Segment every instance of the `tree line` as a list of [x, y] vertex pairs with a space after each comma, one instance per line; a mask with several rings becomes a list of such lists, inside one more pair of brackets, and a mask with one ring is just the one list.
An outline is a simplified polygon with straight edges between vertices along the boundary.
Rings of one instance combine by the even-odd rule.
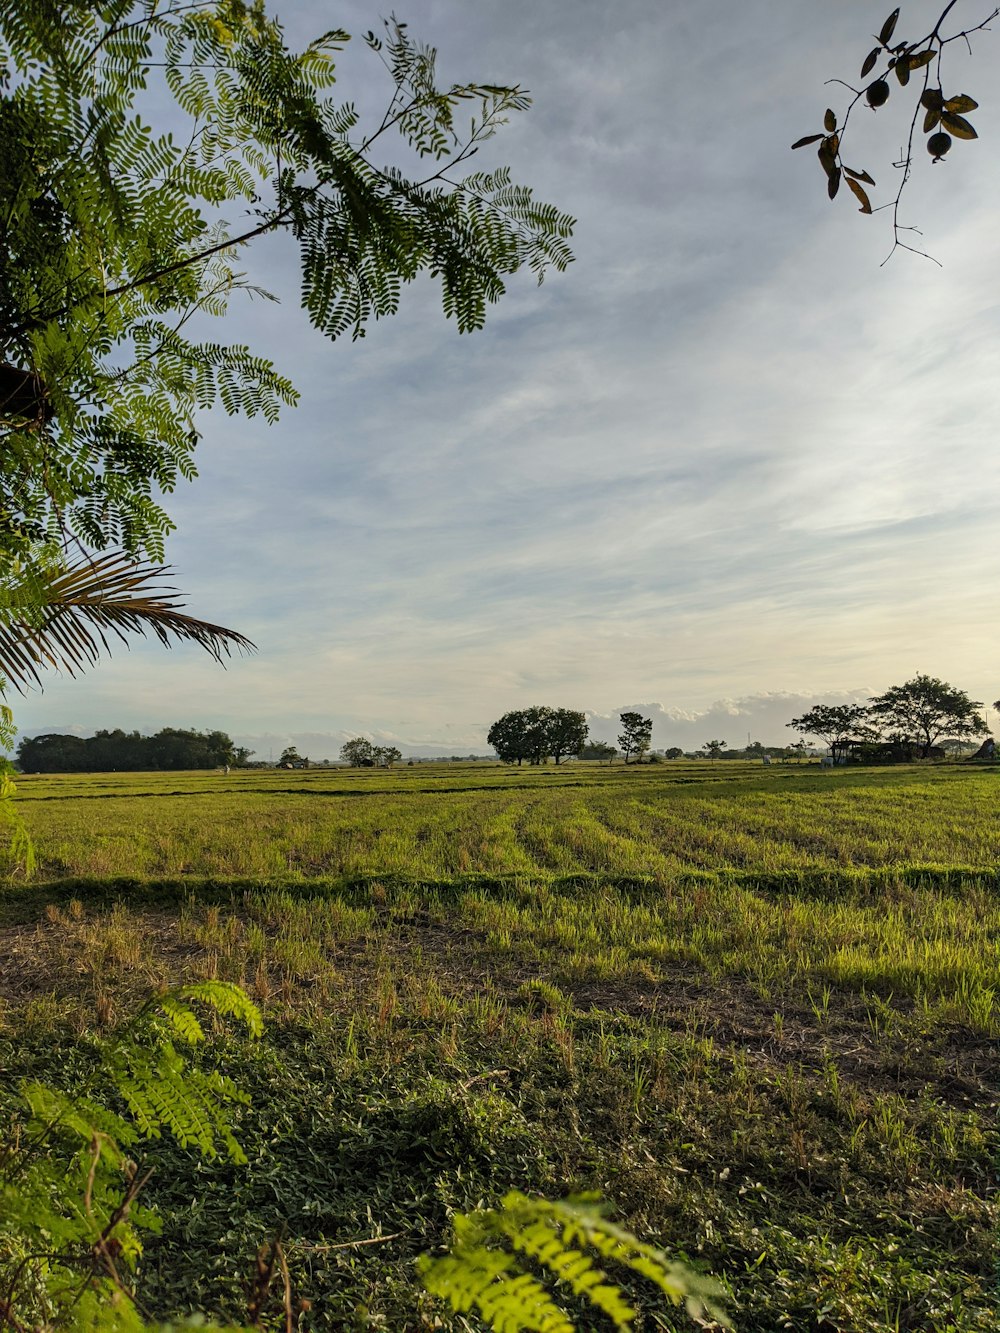
[[17, 748], [18, 765], [24, 773], [65, 773], [88, 772], [214, 769], [225, 765], [244, 765], [253, 752], [243, 747], [237, 747], [226, 733], [218, 730], [202, 731], [165, 728], [151, 736], [143, 736], [138, 731], [100, 730], [90, 737], [81, 737], [71, 734], [46, 734], [21, 739]]
[[[802, 734], [815, 736], [829, 746], [851, 743], [894, 750], [905, 757], [916, 750], [922, 758], [930, 757], [942, 739], [961, 740], [985, 735], [989, 729], [981, 712], [982, 702], [972, 700], [966, 692], [942, 680], [922, 673], [869, 699], [867, 704], [816, 705], [801, 716], [792, 719], [787, 725]], [[993, 706], [1000, 710], [1000, 699]]]

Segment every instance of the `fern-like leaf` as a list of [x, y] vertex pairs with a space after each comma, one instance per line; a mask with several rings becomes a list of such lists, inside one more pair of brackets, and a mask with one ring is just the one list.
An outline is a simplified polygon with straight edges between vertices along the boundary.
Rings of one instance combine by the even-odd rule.
[[517, 1333], [521, 1330], [531, 1330], [535, 1333], [573, 1333], [573, 1325], [538, 1280], [518, 1268], [512, 1256], [482, 1246], [458, 1249], [442, 1257], [420, 1256], [418, 1270], [424, 1286], [429, 1292], [449, 1302], [453, 1310], [459, 1313], [476, 1312], [499, 1333]]
[[117, 1055], [117, 1085], [141, 1133], [146, 1137], [159, 1138], [166, 1130], [184, 1147], [194, 1147], [206, 1157], [213, 1158], [218, 1155], [220, 1141], [231, 1161], [245, 1165], [247, 1159], [233, 1134], [228, 1117], [228, 1106], [248, 1103], [249, 1099], [232, 1081], [215, 1071], [207, 1073], [188, 1067], [170, 1042], [165, 1042], [153, 1056], [137, 1047], [124, 1047]]
[[[243, 1023], [252, 1037], [259, 1038], [263, 1031], [263, 1020], [259, 1009], [240, 986], [230, 982], [210, 980], [184, 985], [171, 993], [176, 1000], [196, 1000], [213, 1008], [217, 1013], [235, 1018]], [[162, 1005], [162, 996], [159, 1001]]]
[[518, 1266], [516, 1255], [530, 1260], [576, 1296], [607, 1317], [618, 1330], [628, 1330], [637, 1313], [618, 1285], [602, 1270], [588, 1250], [652, 1281], [676, 1305], [682, 1304], [693, 1319], [728, 1328], [728, 1321], [718, 1302], [720, 1287], [609, 1221], [598, 1195], [579, 1195], [561, 1202], [532, 1198], [512, 1190], [496, 1209], [481, 1209], [454, 1217], [454, 1238], [448, 1254], [440, 1258], [422, 1257], [418, 1266], [426, 1289], [450, 1302], [454, 1311], [476, 1311], [498, 1333], [515, 1333], [519, 1330], [542, 1330], [546, 1333], [570, 1333], [574, 1325], [536, 1276]]

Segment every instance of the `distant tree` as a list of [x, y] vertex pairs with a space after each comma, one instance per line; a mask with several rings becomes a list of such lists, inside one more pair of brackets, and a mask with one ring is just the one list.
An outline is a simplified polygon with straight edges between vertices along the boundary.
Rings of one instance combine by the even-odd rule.
[[402, 757], [401, 752], [398, 748], [391, 746], [384, 747], [373, 747], [372, 753], [376, 767], [382, 767], [388, 769], [392, 768], [393, 763], [398, 762]]
[[349, 740], [341, 746], [340, 757], [353, 767], [370, 768], [376, 766], [376, 751], [371, 741], [363, 737], [357, 737]]
[[962, 740], [954, 738], [944, 738], [939, 740], [938, 747], [956, 758], [968, 756], [975, 753], [978, 748], [974, 740]]
[[573, 710], [538, 705], [519, 710], [512, 710], [493, 723], [487, 734], [488, 742], [502, 762], [522, 764], [526, 760], [535, 765], [543, 764], [551, 755], [558, 765], [565, 756], [578, 753], [586, 743], [588, 731], [585, 714]]
[[256, 752], [246, 747], [235, 747], [232, 753], [231, 764], [236, 767], [248, 767], [251, 756]]
[[583, 745], [578, 753], [578, 757], [582, 760], [606, 760], [610, 763], [618, 753], [616, 747], [605, 742], [597, 741], [589, 741]]
[[586, 743], [588, 735], [588, 726], [585, 713], [562, 708], [551, 710], [546, 727], [548, 751], [558, 765], [566, 755], [577, 754]]
[[803, 738], [798, 741], [793, 743], [787, 749], [795, 753], [790, 757], [797, 757], [800, 761], [806, 758], [809, 748], [808, 744]]
[[644, 717], [636, 711], [627, 711], [620, 714], [622, 729], [618, 736], [618, 743], [627, 765], [633, 755], [638, 760], [651, 746], [652, 720]]
[[278, 762], [279, 767], [295, 766], [301, 763], [301, 758], [295, 746], [287, 746], [282, 752]]
[[924, 758], [940, 737], [946, 734], [954, 739], [983, 735], [987, 730], [984, 719], [978, 711], [982, 706], [982, 702], [971, 700], [967, 693], [937, 678], [919, 674], [904, 684], [892, 687], [883, 694], [870, 699], [869, 714], [880, 722], [884, 729], [894, 737], [919, 744]]
[[830, 705], [819, 704], [799, 717], [793, 719], [785, 725], [804, 735], [816, 736], [830, 747], [835, 741], [869, 739], [874, 736], [867, 708], [858, 704]]
[[704, 748], [706, 754], [710, 759], [715, 760], [721, 757], [723, 751], [726, 747], [726, 741], [717, 739], [706, 742]]
[[525, 716], [523, 710], [514, 710], [505, 714], [490, 726], [486, 740], [503, 763], [521, 765], [524, 759], [529, 758]]
[[672, 760], [682, 758], [684, 753], [680, 747], [675, 746], [665, 749], [665, 756], [668, 760]]
[[138, 731], [127, 733], [119, 728], [112, 730], [101, 729], [84, 741], [88, 771], [96, 772], [119, 771], [140, 771], [144, 769], [179, 768], [195, 768], [200, 766], [196, 761], [200, 756], [191, 752], [190, 734], [167, 729], [152, 737], [142, 737]]
[[204, 733], [205, 742], [207, 746], [217, 758], [218, 763], [228, 766], [233, 763], [236, 748], [232, 740], [226, 733], [217, 730]]

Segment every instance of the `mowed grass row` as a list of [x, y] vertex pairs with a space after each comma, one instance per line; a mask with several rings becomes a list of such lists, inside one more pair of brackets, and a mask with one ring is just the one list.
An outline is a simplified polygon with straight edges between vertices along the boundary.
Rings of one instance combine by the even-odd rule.
[[[897, 882], [857, 883], [853, 895], [836, 898], [770, 892], [727, 880], [687, 882], [672, 889], [624, 887], [598, 880], [562, 889], [524, 879], [482, 885], [458, 881], [440, 886], [368, 883], [349, 888], [333, 885], [213, 894], [207, 904], [181, 886], [171, 886], [157, 904], [118, 902], [109, 908], [100, 885], [94, 907], [75, 896], [45, 903], [46, 923], [23, 924], [38, 908], [38, 895], [17, 895], [20, 926], [11, 928], [8, 958], [0, 966], [9, 999], [21, 990], [28, 1007], [17, 1006], [18, 1021], [31, 1021], [31, 1003], [39, 1003], [43, 1014], [63, 1013], [68, 1020], [85, 1023], [93, 1004], [120, 1007], [124, 967], [131, 995], [173, 983], [195, 947], [202, 975], [236, 981], [261, 1000], [304, 987], [322, 1004], [333, 1000], [342, 980], [338, 960], [384, 938], [392, 923], [419, 921], [424, 928], [462, 943], [471, 984], [496, 969], [523, 977], [542, 976], [557, 984], [655, 988], [694, 974], [705, 985], [734, 979], [749, 986], [759, 1003], [796, 994], [825, 1007], [834, 988], [882, 1011], [883, 1001], [931, 1022], [957, 1023], [980, 1035], [1000, 1034], [1000, 900], [991, 884], [959, 877], [948, 887]], [[72, 978], [85, 979], [81, 1011]]]
[[1000, 774], [959, 767], [828, 773], [793, 766], [768, 770], [724, 762], [609, 769], [587, 764], [537, 770], [423, 765], [384, 776], [342, 770], [218, 775], [131, 774], [21, 780], [21, 808], [37, 847], [42, 877], [301, 879], [386, 874], [431, 879], [470, 874], [555, 877], [579, 873], [644, 877], [666, 883], [687, 870], [739, 870], [766, 874], [911, 866], [992, 868], [1000, 862], [1000, 823], [994, 818]]

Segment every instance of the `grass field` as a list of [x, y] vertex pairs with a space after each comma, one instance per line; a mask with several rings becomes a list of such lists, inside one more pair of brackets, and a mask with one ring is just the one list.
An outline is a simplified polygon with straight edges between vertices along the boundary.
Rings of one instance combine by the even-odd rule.
[[[302, 1328], [429, 1328], [440, 1315], [414, 1289], [412, 1257], [443, 1239], [451, 1212], [515, 1187], [552, 1194], [597, 1187], [631, 1228], [721, 1277], [739, 1330], [992, 1330], [997, 1326], [996, 1187], [1000, 951], [998, 773], [957, 766], [847, 772], [720, 762], [629, 769], [574, 765], [539, 770], [473, 765], [418, 766], [383, 775], [335, 771], [99, 775], [24, 778], [20, 806], [39, 851], [39, 877], [0, 896], [0, 1065], [8, 1074], [83, 1075], [98, 1040], [157, 985], [195, 976], [239, 980], [264, 1007], [269, 1027], [261, 1044], [224, 1043], [226, 1069], [254, 1098], [239, 1130], [251, 1165], [214, 1169], [167, 1146], [150, 1192], [166, 1223], [143, 1263], [142, 1292], [160, 1316], [196, 1309], [238, 1321], [247, 1267], [259, 1243], [285, 1225], [296, 1290], [314, 1301]], [[689, 1327], [646, 1295], [643, 1328]]]

